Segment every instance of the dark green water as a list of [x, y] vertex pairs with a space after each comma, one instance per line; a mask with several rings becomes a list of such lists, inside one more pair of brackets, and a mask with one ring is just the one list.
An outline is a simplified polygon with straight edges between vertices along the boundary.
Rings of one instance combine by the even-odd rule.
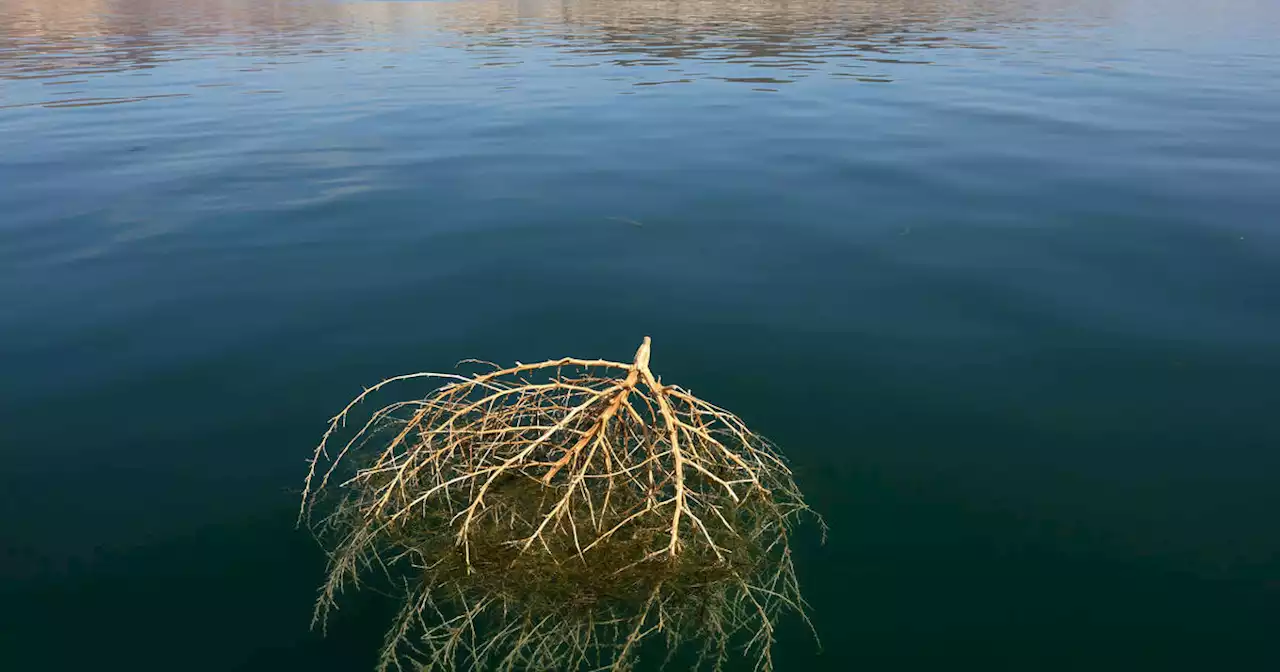
[[1263, 0], [951, 0], [610, 0], [352, 3], [219, 0], [0, 0], [0, 670], [368, 670], [387, 615], [376, 601], [344, 611], [327, 638], [307, 630], [320, 553], [292, 524], [306, 459], [330, 415], [364, 386], [396, 373], [447, 368], [463, 357], [526, 361], [565, 354], [627, 359], [645, 333], [655, 337], [654, 370], [737, 412], [783, 446], [833, 533], [825, 548], [806, 542], [797, 558], [826, 649], [784, 632], [778, 670], [1280, 670], [1280, 20], [1280, 4]]

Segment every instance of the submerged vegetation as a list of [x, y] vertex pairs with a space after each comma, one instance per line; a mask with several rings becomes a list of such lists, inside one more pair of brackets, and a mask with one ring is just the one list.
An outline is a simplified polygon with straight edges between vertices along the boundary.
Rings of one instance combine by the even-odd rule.
[[[773, 668], [771, 652], [778, 617], [790, 611], [809, 623], [791, 558], [790, 537], [799, 518], [810, 511], [777, 449], [734, 415], [677, 386], [662, 384], [649, 368], [650, 342], [646, 337], [631, 363], [568, 358], [491, 370], [471, 375], [420, 373], [391, 378], [362, 393], [331, 421], [308, 472], [301, 512], [329, 553], [328, 573], [316, 606], [316, 623], [323, 624], [345, 589], [369, 587], [390, 591], [403, 602], [381, 651], [378, 670], [631, 670], [644, 649], [670, 658], [687, 649], [696, 667], [717, 669], [739, 655], [764, 672]], [[427, 397], [382, 406], [345, 441], [339, 439], [354, 408], [376, 391], [394, 383], [427, 378], [445, 382]]]

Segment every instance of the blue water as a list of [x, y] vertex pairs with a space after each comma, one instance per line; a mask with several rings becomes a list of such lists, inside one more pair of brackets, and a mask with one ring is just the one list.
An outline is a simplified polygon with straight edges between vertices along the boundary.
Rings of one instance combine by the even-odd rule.
[[820, 655], [801, 632], [783, 632], [778, 670], [1280, 670], [1280, 311], [1280, 4], [1264, 0], [624, 0], [397, 2], [194, 0], [0, 0], [0, 669], [369, 670], [386, 621], [385, 604], [357, 601], [324, 637], [307, 629], [323, 558], [293, 522], [305, 462], [329, 417], [363, 386], [400, 372], [447, 368], [466, 356], [505, 362], [563, 355], [625, 359], [652, 334], [655, 372], [737, 412], [784, 448], [812, 502], [833, 527], [829, 544], [803, 543], [796, 558], [825, 645]]

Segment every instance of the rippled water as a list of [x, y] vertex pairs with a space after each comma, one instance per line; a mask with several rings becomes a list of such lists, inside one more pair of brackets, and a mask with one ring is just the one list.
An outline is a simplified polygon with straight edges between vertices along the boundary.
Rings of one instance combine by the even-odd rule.
[[189, 0], [0, 0], [0, 669], [369, 669], [386, 617], [376, 600], [352, 609], [325, 638], [306, 629], [321, 559], [292, 523], [302, 466], [325, 419], [361, 386], [401, 371], [446, 368], [465, 357], [523, 361], [566, 353], [624, 358], [652, 333], [655, 370], [742, 414], [783, 446], [834, 534], [826, 547], [802, 546], [798, 559], [825, 645], [820, 655], [801, 632], [782, 632], [778, 669], [1275, 669], [1280, 661], [1272, 636], [1280, 622], [1280, 424], [1280, 190], [1280, 6], [1265, 0], [624, 0], [393, 2]]

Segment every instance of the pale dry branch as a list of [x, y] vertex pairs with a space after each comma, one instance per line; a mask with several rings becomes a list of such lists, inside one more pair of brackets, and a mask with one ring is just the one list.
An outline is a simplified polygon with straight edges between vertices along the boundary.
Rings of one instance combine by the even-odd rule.
[[[792, 564], [788, 535], [808, 507], [777, 449], [732, 413], [661, 381], [650, 369], [651, 341], [646, 337], [630, 363], [564, 358], [504, 368], [481, 361], [492, 369], [475, 375], [421, 373], [394, 377], [365, 390], [332, 419], [309, 465], [299, 518], [310, 523], [329, 553], [329, 569], [316, 606], [316, 623], [323, 626], [342, 592], [382, 577], [404, 599], [379, 659], [378, 670], [630, 670], [643, 642], [664, 641], [669, 661], [683, 642], [697, 641], [697, 665], [720, 670], [735, 649], [745, 651], [757, 669], [772, 670], [771, 647], [776, 620], [783, 611], [797, 613], [811, 626]], [[425, 397], [381, 406], [341, 444], [335, 443], [356, 407], [392, 383], [435, 378], [445, 383]]]

